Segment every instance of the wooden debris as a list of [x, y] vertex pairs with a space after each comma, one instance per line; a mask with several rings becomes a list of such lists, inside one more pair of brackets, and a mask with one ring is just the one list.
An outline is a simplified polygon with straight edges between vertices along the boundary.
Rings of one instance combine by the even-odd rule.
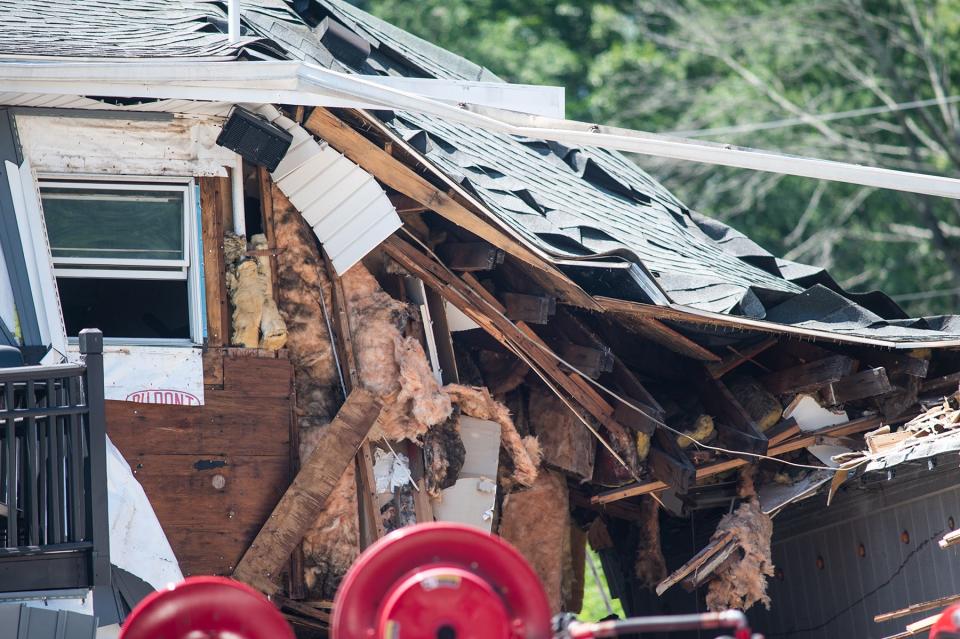
[[380, 399], [360, 387], [353, 391], [323, 434], [321, 442], [303, 465], [288, 489], [234, 571], [234, 577], [268, 594], [274, 594], [278, 588], [277, 580], [282, 567], [321, 511], [326, 499], [359, 449], [361, 444], [381, 412]]
[[881, 614], [874, 616], [874, 622], [878, 623], [882, 623], [906, 616], [947, 606], [960, 601], [960, 595], [951, 595], [930, 601], [913, 604], [904, 608], [886, 613]]
[[679, 493], [683, 494], [689, 491], [696, 481], [696, 470], [676, 441], [675, 436], [664, 429], [658, 429], [654, 435], [654, 441], [649, 451], [648, 465], [653, 476], [675, 489]]
[[[775, 446], [770, 447], [767, 454], [774, 457], [814, 445], [820, 437], [829, 435], [840, 437], [862, 432], [875, 428], [881, 424], [882, 416], [869, 416], [831, 427], [825, 428], [816, 435], [810, 435], [794, 438]], [[591, 497], [591, 504], [606, 504], [630, 497], [659, 491], [668, 488], [666, 484], [660, 481], [652, 481], [633, 485], [609, 491]], [[718, 462], [705, 466], [697, 467], [696, 474], [698, 480], [743, 466], [750, 462], [743, 459], [732, 459]]]
[[960, 542], [960, 530], [954, 530], [949, 532], [948, 532], [939, 540], [938, 544], [940, 548], [945, 549], [950, 547]]
[[516, 321], [522, 321], [535, 324], [546, 324], [557, 311], [556, 297], [539, 295], [530, 295], [508, 292], [501, 295], [506, 310], [506, 314], [509, 319]]
[[502, 315], [504, 309], [501, 304], [479, 285], [471, 285], [471, 278], [458, 278], [408, 244], [395, 238], [389, 238], [382, 245], [387, 253], [405, 268], [419, 277], [511, 351], [522, 353], [537, 373], [568, 394], [589, 416], [583, 416], [588, 422], [591, 417], [602, 425], [611, 445], [632, 474], [636, 474], [638, 469], [634, 439], [625, 428], [613, 419], [613, 408], [576, 374], [565, 373], [549, 347], [524, 322], [514, 323]]
[[899, 444], [913, 436], [913, 433], [906, 429], [902, 429], [898, 431], [892, 432], [889, 425], [885, 425], [879, 429], [869, 432], [864, 435], [864, 439], [870, 453], [875, 454], [887, 451], [898, 446]]
[[758, 382], [751, 378], [741, 375], [735, 375], [721, 382], [726, 385], [731, 394], [744, 409], [759, 431], [763, 432], [781, 420], [783, 408], [779, 401]]
[[856, 361], [848, 357], [840, 355], [834, 355], [818, 360], [775, 372], [765, 377], [763, 383], [769, 391], [775, 395], [791, 394], [803, 391], [816, 390], [842, 379], [848, 375], [855, 369]]
[[878, 367], [865, 370], [846, 377], [825, 387], [820, 393], [826, 405], [832, 406], [861, 399], [883, 395], [890, 392], [893, 388], [883, 367]]
[[683, 565], [658, 584], [655, 590], [658, 595], [662, 595], [668, 589], [705, 565], [714, 557], [723, 552], [730, 543], [736, 545], [731, 531], [723, 531], [717, 538], [712, 540], [701, 550]]
[[948, 391], [952, 393], [957, 391], [960, 386], [960, 372], [956, 372], [951, 374], [936, 378], [927, 380], [921, 385], [920, 391], [923, 393], [930, 393], [936, 391]]

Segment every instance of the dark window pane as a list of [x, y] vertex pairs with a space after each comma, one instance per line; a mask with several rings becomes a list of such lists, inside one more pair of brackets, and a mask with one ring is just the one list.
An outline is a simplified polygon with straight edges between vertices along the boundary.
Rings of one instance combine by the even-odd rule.
[[132, 259], [162, 259], [179, 260], [183, 258], [183, 193], [178, 191], [144, 191], [102, 190], [45, 187], [41, 194], [45, 220], [53, 257]]
[[58, 278], [57, 283], [68, 336], [76, 337], [83, 328], [99, 328], [107, 338], [190, 338], [187, 281], [66, 278]]

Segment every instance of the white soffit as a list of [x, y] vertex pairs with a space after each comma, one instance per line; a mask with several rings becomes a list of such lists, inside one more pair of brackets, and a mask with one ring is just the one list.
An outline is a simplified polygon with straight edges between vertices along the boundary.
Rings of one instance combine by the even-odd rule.
[[286, 195], [312, 228], [331, 260], [336, 271], [342, 274], [402, 226], [402, 222], [384, 191], [371, 175], [327, 145], [318, 143], [311, 134], [273, 107], [260, 107], [259, 112], [272, 122], [294, 135], [292, 145], [278, 167], [271, 175], [280, 190]]
[[176, 118], [166, 121], [137, 119], [105, 118], [96, 114], [66, 117], [17, 113], [16, 118], [17, 129], [24, 154], [37, 172], [160, 176], [164, 175], [227, 176], [225, 166], [235, 166], [237, 155], [215, 143], [222, 126], [204, 120], [188, 118]]

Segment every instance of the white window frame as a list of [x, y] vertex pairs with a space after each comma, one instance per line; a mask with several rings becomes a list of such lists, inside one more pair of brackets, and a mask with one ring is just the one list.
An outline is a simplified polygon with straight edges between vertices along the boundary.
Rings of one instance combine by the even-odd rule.
[[[201, 259], [196, 184], [192, 177], [158, 176], [79, 175], [78, 174], [38, 174], [38, 189], [42, 201], [45, 189], [56, 188], [85, 189], [92, 191], [152, 191], [163, 192], [180, 191], [183, 195], [183, 258], [167, 260], [155, 259], [52, 257], [54, 277], [59, 278], [174, 280], [187, 281], [190, 339], [119, 337], [104, 339], [106, 344], [195, 346], [203, 343], [205, 325]], [[87, 265], [116, 265], [117, 268], [79, 268]], [[78, 338], [70, 336], [68, 341], [73, 344]], [[121, 268], [126, 266], [147, 268]]]

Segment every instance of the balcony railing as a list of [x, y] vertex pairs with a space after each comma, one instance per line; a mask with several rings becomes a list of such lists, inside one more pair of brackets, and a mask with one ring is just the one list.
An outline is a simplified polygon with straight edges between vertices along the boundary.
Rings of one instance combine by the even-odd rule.
[[86, 588], [110, 583], [103, 374], [102, 333], [88, 329], [79, 333], [81, 363], [0, 368], [0, 592]]

